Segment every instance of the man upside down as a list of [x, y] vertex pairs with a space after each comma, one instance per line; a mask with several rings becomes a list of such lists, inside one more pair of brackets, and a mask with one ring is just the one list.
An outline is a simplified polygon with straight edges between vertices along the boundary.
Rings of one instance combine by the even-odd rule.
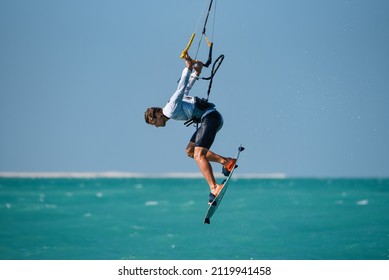
[[217, 132], [223, 127], [223, 117], [216, 109], [214, 104], [196, 97], [188, 96], [189, 92], [200, 75], [203, 65], [202, 61], [192, 60], [189, 55], [186, 55], [186, 66], [183, 71], [177, 89], [163, 108], [157, 107], [148, 108], [145, 113], [145, 119], [146, 123], [159, 127], [164, 127], [169, 119], [184, 121], [193, 120], [200, 124], [190, 140], [186, 148], [187, 155], [196, 161], [203, 175], [210, 187], [209, 202], [211, 203], [219, 193], [223, 186], [216, 183], [216, 182], [210, 162], [220, 163], [222, 166], [222, 171], [225, 176], [229, 175], [236, 161], [236, 159], [221, 156], [211, 151], [210, 149], [215, 139]]

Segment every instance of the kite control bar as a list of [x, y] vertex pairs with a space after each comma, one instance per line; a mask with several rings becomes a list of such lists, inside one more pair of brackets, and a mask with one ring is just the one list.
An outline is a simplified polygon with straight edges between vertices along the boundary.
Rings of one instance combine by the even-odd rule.
[[[209, 66], [212, 62], [212, 57], [213, 43], [210, 42], [207, 37], [205, 37], [209, 46], [210, 49], [209, 50], [208, 58], [206, 62], [206, 63], [203, 64], [203, 66], [208, 68]], [[195, 37], [196, 33], [193, 33], [187, 45], [183, 51], [182, 52], [180, 56], [180, 58], [185, 59], [186, 55], [188, 54], [188, 50], [189, 50], [192, 44]]]
[[194, 32], [191, 36], [191, 37], [187, 45], [184, 50], [183, 50], [181, 55], [180, 58], [183, 59], [185, 58], [188, 52], [189, 48], [190, 48], [192, 43], [194, 39], [196, 34]]
[[[213, 0], [210, 0], [210, 4], [209, 5], [207, 14], [203, 27], [202, 34], [204, 37], [209, 47], [210, 48], [207, 62], [203, 64], [203, 66], [208, 67], [212, 62], [212, 55], [213, 43], [207, 38], [206, 33], [206, 27], [211, 9], [212, 8]], [[196, 34], [196, 32], [194, 32], [191, 36], [189, 41], [187, 45], [180, 55], [180, 58], [184, 59], [186, 56], [192, 44]], [[201, 44], [201, 41], [202, 37], [201, 36], [196, 53], [196, 58]]]

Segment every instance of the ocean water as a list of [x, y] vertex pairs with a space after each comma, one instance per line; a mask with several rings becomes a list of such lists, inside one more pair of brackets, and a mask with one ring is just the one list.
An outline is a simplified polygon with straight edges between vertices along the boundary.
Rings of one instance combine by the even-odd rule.
[[210, 225], [204, 225], [203, 220], [207, 207], [208, 187], [203, 179], [167, 178], [0, 178], [0, 259], [79, 260], [118, 260], [122, 259], [163, 260], [217, 259], [230, 260], [266, 259], [271, 260], [370, 260], [389, 259], [389, 179], [237, 179], [232, 181], [224, 198]]

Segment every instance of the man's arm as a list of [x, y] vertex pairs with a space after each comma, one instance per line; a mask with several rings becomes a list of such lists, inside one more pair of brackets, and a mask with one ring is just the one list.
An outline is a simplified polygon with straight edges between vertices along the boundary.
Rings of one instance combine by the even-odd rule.
[[188, 68], [184, 68], [180, 81], [179, 81], [177, 89], [171, 97], [170, 99], [163, 109], [163, 113], [166, 117], [171, 118], [173, 113], [177, 107], [178, 105], [179, 107], [181, 103], [184, 95], [185, 89], [188, 83], [190, 76], [191, 72]]
[[187, 67], [183, 69], [181, 77], [178, 84], [177, 89], [175, 93], [182, 94], [185, 92], [186, 88], [188, 85], [191, 79], [191, 70]]
[[[182, 102], [184, 95], [187, 95], [201, 72], [202, 67], [202, 63], [193, 61], [187, 54], [186, 61], [186, 67], [183, 71], [176, 90], [165, 107], [164, 110], [164, 114], [168, 117], [170, 117], [169, 111], [173, 111], [178, 104]], [[195, 73], [191, 74], [193, 69], [195, 69]], [[168, 110], [168, 106], [170, 109]]]
[[202, 69], [203, 65], [204, 64], [200, 61], [195, 61], [191, 59], [189, 55], [187, 55], [186, 58], [186, 64], [188, 69], [192, 71], [193, 68], [196, 71], [190, 75], [190, 79], [185, 89], [184, 95], [188, 95], [195, 82], [197, 81]]
[[190, 76], [189, 81], [185, 89], [184, 94], [184, 95], [188, 95], [189, 93], [189, 92], [195, 83], [198, 79], [198, 75], [197, 77], [196, 73], [192, 73]]

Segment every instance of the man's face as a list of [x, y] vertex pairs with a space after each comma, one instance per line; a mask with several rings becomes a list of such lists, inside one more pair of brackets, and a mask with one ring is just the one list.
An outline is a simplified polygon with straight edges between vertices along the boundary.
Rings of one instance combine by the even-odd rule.
[[150, 117], [149, 118], [149, 122], [150, 124], [155, 126], [156, 127], [164, 127], [166, 124], [166, 120], [163, 116], [162, 113], [157, 113]]

